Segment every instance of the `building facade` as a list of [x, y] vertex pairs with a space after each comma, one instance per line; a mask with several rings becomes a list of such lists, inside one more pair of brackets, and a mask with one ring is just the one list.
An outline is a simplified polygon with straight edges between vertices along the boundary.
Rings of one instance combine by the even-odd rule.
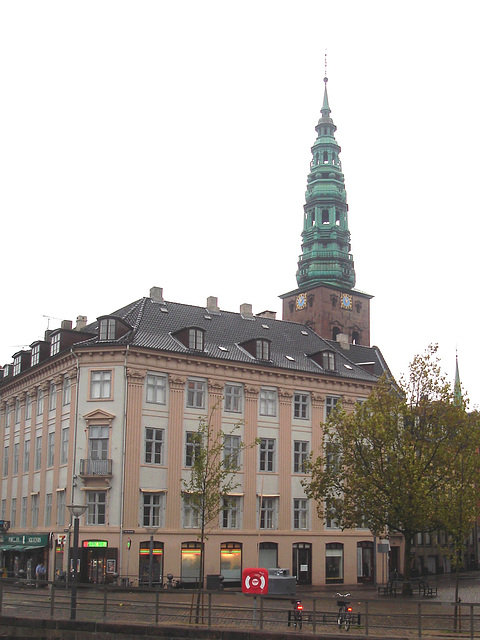
[[[225, 450], [233, 454], [241, 441], [259, 444], [240, 453], [241, 471], [237, 474], [238, 486], [209, 536], [205, 548], [206, 574], [222, 574], [226, 584], [238, 585], [244, 567], [288, 568], [301, 584], [357, 583], [382, 578], [384, 555], [379, 559], [371, 531], [360, 529], [341, 531], [333, 520], [319, 520], [314, 503], [306, 498], [302, 485], [307, 457], [320, 449], [323, 423], [340, 398], [347, 408], [366, 398], [388, 368], [378, 348], [369, 346], [369, 295], [354, 290], [355, 278], [349, 242], [346, 197], [325, 85], [325, 96], [309, 175], [301, 260], [297, 276], [299, 289], [284, 295], [284, 320], [269, 311], [254, 315], [250, 305], [242, 305], [238, 314], [221, 310], [212, 296], [203, 308], [164, 300], [162, 288], [153, 287], [150, 294], [88, 324], [80, 315], [74, 328], [69, 321], [13, 356], [13, 362], [4, 367], [0, 381], [0, 426], [1, 450], [0, 520], [10, 526], [0, 537], [4, 574], [32, 577], [37, 561], [45, 560], [49, 578], [71, 571], [72, 522], [67, 505], [86, 504], [86, 511], [80, 522], [80, 577], [84, 582], [103, 583], [120, 578], [138, 583], [163, 582], [167, 573], [189, 585], [199, 576], [200, 547], [197, 515], [181, 486], [188, 477], [195, 452], [193, 437], [201, 418], [211, 419], [225, 434]], [[395, 553], [400, 567], [400, 540]]]

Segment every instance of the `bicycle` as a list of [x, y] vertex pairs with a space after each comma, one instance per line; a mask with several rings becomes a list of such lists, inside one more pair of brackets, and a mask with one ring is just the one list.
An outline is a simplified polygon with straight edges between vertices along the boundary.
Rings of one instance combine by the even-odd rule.
[[293, 610], [288, 612], [288, 627], [292, 624], [295, 629], [298, 628], [300, 631], [302, 627], [302, 617], [303, 605], [300, 600], [291, 600], [294, 605]]
[[349, 605], [350, 601], [346, 599], [351, 595], [350, 593], [342, 594], [337, 592], [336, 597], [342, 599], [337, 599], [337, 605], [339, 609], [337, 620], [337, 624], [339, 629], [344, 628], [346, 632], [350, 629], [352, 618], [351, 614], [353, 610]]

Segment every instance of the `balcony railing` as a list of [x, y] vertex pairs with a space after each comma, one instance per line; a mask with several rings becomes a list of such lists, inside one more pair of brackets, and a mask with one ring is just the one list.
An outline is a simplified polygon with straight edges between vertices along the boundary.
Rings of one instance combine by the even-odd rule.
[[112, 459], [80, 459], [80, 476], [112, 476]]

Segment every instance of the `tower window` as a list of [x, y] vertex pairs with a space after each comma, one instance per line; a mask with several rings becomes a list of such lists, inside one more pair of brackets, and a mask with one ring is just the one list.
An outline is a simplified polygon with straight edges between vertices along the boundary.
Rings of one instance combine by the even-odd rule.
[[328, 162], [328, 153], [325, 151], [323, 154], [323, 164], [327, 164]]
[[338, 212], [336, 212], [335, 220], [335, 224], [338, 226], [340, 226], [340, 213]]
[[323, 209], [325, 210], [322, 210], [322, 224], [329, 224], [329, 213], [327, 209]]
[[352, 344], [359, 344], [360, 340], [360, 336], [358, 331], [353, 331], [352, 334]]
[[316, 224], [315, 211], [312, 211], [311, 215], [312, 225], [313, 226], [317, 225]]
[[341, 333], [341, 331], [339, 327], [334, 327], [332, 331], [332, 338], [335, 342], [337, 340], [337, 336]]

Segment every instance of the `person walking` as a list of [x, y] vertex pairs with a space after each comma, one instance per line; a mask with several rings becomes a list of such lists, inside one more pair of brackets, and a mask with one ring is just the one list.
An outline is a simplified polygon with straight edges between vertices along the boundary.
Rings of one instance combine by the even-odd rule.
[[44, 565], [42, 561], [40, 561], [36, 568], [36, 574], [37, 588], [41, 587], [40, 586], [40, 582], [42, 582], [45, 580], [46, 570]]

